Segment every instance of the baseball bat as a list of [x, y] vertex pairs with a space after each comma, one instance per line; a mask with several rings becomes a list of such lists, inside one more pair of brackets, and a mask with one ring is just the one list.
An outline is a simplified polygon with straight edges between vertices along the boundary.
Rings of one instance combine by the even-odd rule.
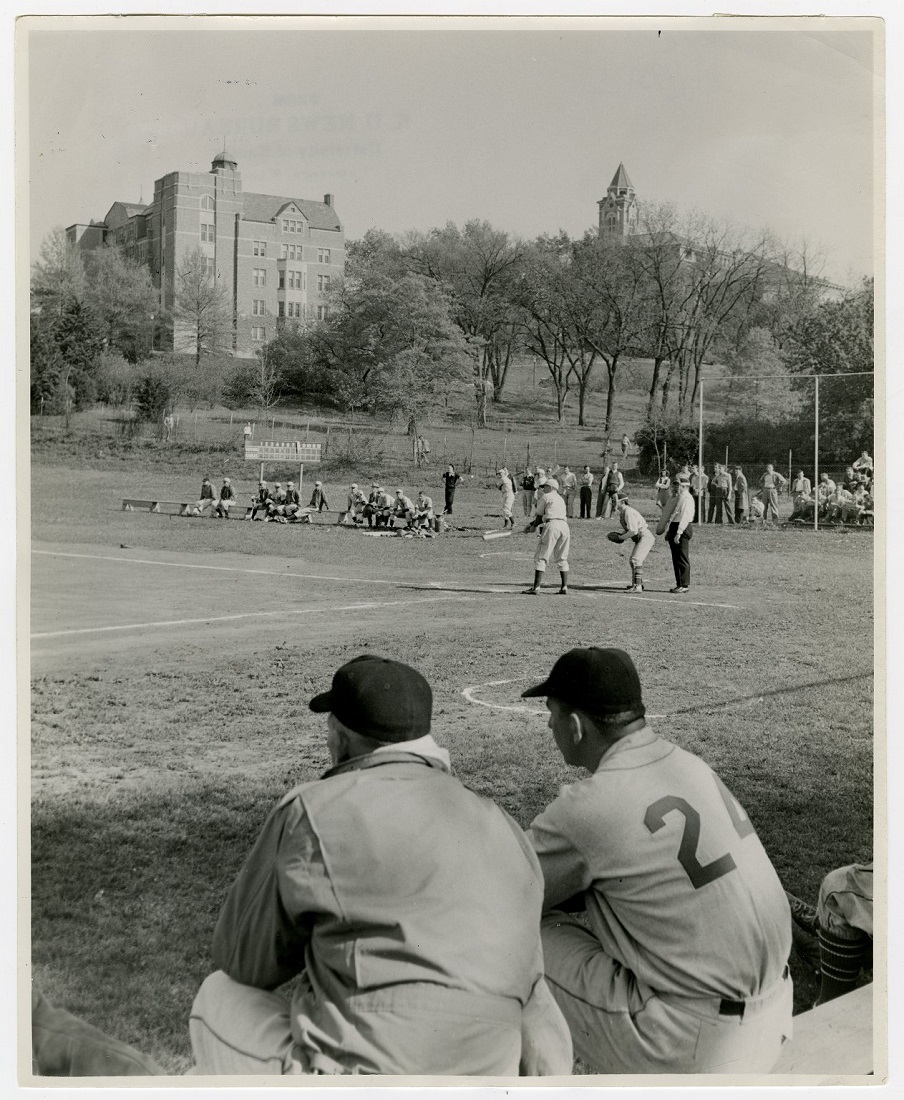
[[486, 532], [482, 537], [483, 542], [513, 535], [513, 530], [503, 530], [501, 531], [494, 531]]

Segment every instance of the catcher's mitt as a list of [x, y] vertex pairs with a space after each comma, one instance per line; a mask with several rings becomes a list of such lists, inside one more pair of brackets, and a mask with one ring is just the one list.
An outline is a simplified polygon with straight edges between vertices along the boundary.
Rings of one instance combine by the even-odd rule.
[[612, 531], [607, 534], [607, 538], [610, 542], [619, 544], [623, 542], [624, 536], [620, 533], [616, 531]]

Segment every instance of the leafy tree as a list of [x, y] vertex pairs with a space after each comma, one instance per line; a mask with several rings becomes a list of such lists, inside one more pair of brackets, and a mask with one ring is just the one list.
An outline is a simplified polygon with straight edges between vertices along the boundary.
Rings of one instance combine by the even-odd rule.
[[564, 419], [565, 402], [569, 389], [575, 345], [581, 338], [575, 333], [569, 311], [569, 299], [571, 295], [569, 264], [570, 242], [566, 235], [560, 234], [555, 238], [541, 237], [527, 249], [523, 275], [519, 282], [518, 303], [521, 313], [521, 336], [524, 346], [545, 364], [555, 391], [557, 417], [560, 422]]
[[280, 326], [276, 336], [266, 347], [268, 360], [279, 376], [282, 394], [301, 403], [316, 400], [333, 399], [334, 392], [328, 363], [317, 354], [317, 344], [313, 330], [306, 329], [296, 322], [288, 322]]
[[604, 362], [607, 372], [607, 397], [604, 429], [608, 435], [611, 426], [618, 371], [624, 356], [638, 352], [642, 347], [647, 319], [646, 283], [642, 267], [636, 262], [636, 241], [614, 242], [589, 233], [573, 248], [570, 262], [571, 286], [568, 302], [573, 325], [577, 338], [571, 358], [573, 375], [577, 381], [579, 400], [579, 425], [585, 424], [584, 407], [592, 371], [597, 355]]
[[430, 279], [412, 273], [397, 279], [368, 267], [356, 273], [354, 278], [341, 281], [331, 293], [329, 318], [313, 331], [318, 362], [331, 372], [337, 398], [345, 408], [400, 413], [416, 419], [440, 402], [461, 381], [469, 363], [467, 342], [449, 316], [449, 305], [442, 288]]
[[111, 405], [125, 406], [131, 403], [135, 385], [138, 379], [138, 373], [135, 366], [127, 361], [120, 353], [107, 349], [102, 353], [97, 369], [97, 398]]
[[500, 401], [514, 352], [518, 344], [519, 325], [515, 302], [524, 253], [521, 243], [484, 221], [470, 220], [461, 230], [452, 222], [427, 234], [412, 234], [406, 243], [405, 253], [414, 270], [440, 283], [448, 293], [452, 318], [469, 340], [474, 353], [473, 362], [478, 423], [485, 426], [487, 419], [487, 381], [491, 381], [493, 401]]
[[669, 468], [676, 469], [685, 463], [692, 463], [696, 461], [698, 453], [698, 435], [695, 427], [672, 418], [665, 420], [649, 420], [634, 433], [634, 441], [638, 448], [637, 468], [645, 475], [657, 473], [667, 464]]
[[723, 356], [723, 362], [729, 373], [729, 383], [723, 399], [726, 419], [730, 419], [736, 412], [739, 405], [743, 405], [754, 419], [775, 422], [787, 419], [796, 409], [797, 399], [784, 355], [776, 348], [771, 332], [764, 328], [753, 328], [742, 339], [739, 346], [730, 347]]
[[68, 305], [84, 298], [86, 287], [85, 274], [79, 249], [70, 243], [63, 227], [56, 227], [43, 239], [38, 259], [32, 266], [31, 288], [33, 307], [50, 315], [61, 316]]
[[64, 411], [69, 397], [68, 384], [64, 394], [62, 382], [65, 369], [65, 364], [55, 338], [52, 324], [42, 314], [31, 314], [30, 357], [31, 379], [30, 392], [32, 412], [60, 413]]
[[[823, 431], [845, 442], [845, 446], [852, 451], [872, 447], [874, 428], [874, 287], [873, 279], [865, 279], [861, 285], [838, 301], [823, 301], [816, 310], [793, 327], [788, 339], [787, 356], [791, 372], [798, 374], [816, 374], [825, 379], [820, 386], [820, 415]], [[797, 385], [812, 393], [813, 380], [800, 380]], [[859, 376], [828, 378], [852, 373]]]
[[160, 311], [158, 293], [153, 286], [148, 268], [128, 258], [118, 246], [108, 245], [89, 254], [87, 262], [87, 284], [85, 299], [100, 322], [108, 347], [117, 349], [125, 358], [134, 363], [148, 354], [152, 347], [155, 318]]
[[206, 258], [198, 247], [187, 254], [176, 272], [176, 294], [174, 314], [176, 325], [176, 345], [194, 355], [196, 365], [200, 364], [202, 354], [210, 355], [230, 349], [232, 344], [232, 317], [227, 292], [208, 271]]

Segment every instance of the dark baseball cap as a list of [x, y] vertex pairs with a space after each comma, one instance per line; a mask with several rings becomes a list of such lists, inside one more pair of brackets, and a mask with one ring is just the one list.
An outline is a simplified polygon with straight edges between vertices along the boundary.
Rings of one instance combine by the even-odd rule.
[[400, 662], [373, 655], [362, 655], [340, 667], [333, 676], [331, 689], [314, 697], [308, 705], [312, 711], [321, 713], [330, 712], [344, 725], [361, 735], [385, 742], [401, 742], [415, 739], [430, 733], [432, 706], [432, 691], [426, 679], [413, 668]]
[[630, 656], [622, 649], [590, 647], [572, 649], [557, 660], [548, 678], [542, 683], [523, 692], [522, 697], [550, 696], [590, 714], [603, 715], [635, 710], [641, 717], [645, 712], [638, 673]]

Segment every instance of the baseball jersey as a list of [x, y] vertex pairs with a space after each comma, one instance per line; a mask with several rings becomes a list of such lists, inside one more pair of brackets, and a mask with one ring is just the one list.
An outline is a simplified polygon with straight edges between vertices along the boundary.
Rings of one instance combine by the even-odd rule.
[[758, 996], [781, 977], [791, 949], [790, 911], [782, 885], [745, 812], [711, 769], [696, 756], [663, 739], [647, 726], [620, 739], [603, 757], [596, 772], [588, 779], [563, 787], [557, 799], [532, 822], [529, 835], [543, 869], [547, 910], [584, 890], [590, 927], [606, 953], [631, 971], [641, 984], [656, 992], [691, 997], [717, 996], [740, 1001]]
[[554, 490], [548, 493], [541, 493], [540, 498], [537, 503], [536, 510], [537, 516], [542, 517], [545, 521], [556, 520], [567, 520], [567, 508], [564, 499]]
[[215, 499], [213, 487], [209, 482], [204, 482], [201, 487], [200, 494], [200, 499], [203, 500], [208, 499], [212, 500]]
[[620, 513], [620, 521], [623, 529], [632, 539], [636, 539], [649, 532], [649, 529], [645, 520], [641, 514], [635, 509], [629, 506], [625, 506]]

